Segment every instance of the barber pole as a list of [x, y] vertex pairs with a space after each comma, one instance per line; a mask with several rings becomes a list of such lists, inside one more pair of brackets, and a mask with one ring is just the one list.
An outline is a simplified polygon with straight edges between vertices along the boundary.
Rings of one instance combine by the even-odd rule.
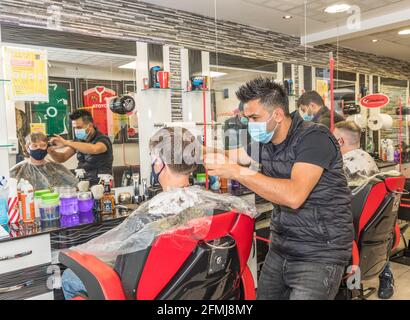
[[8, 213], [9, 221], [10, 225], [12, 222], [13, 224], [18, 222], [20, 218], [19, 207], [18, 198], [17, 196], [13, 196], [8, 198]]
[[9, 185], [8, 209], [8, 211], [9, 224], [14, 224], [19, 222], [20, 218], [19, 205], [17, 189], [17, 180], [12, 178], [10, 178], [8, 183]]

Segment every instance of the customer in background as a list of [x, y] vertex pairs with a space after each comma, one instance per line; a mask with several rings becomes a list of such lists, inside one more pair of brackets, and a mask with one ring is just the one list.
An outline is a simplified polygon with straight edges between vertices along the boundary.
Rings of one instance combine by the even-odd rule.
[[45, 159], [48, 153], [48, 139], [46, 135], [42, 133], [33, 133], [26, 137], [26, 148], [29, 155], [29, 158], [15, 165], [10, 171], [10, 177], [15, 178], [19, 181], [22, 179], [29, 181], [35, 190], [39, 190], [57, 186], [77, 186], [78, 181], [75, 177], [67, 168], [62, 165]]
[[51, 139], [51, 143], [53, 147], [49, 148], [49, 153], [56, 162], [62, 163], [66, 161], [76, 154], [78, 161], [78, 169], [84, 169], [86, 173], [85, 180], [90, 181], [90, 187], [99, 183], [98, 174], [108, 174], [112, 175], [113, 153], [112, 144], [109, 137], [100, 132], [94, 124], [92, 115], [88, 110], [80, 109], [73, 112], [70, 116], [75, 134], [75, 141], [66, 140], [60, 136], [56, 136]]
[[[360, 148], [361, 130], [359, 126], [353, 122], [342, 121], [336, 124], [334, 134], [340, 145], [343, 158], [345, 175], [346, 175], [350, 187], [356, 187], [361, 185], [370, 177], [378, 173], [379, 170], [373, 158], [366, 152]], [[392, 297], [394, 293], [394, 280], [393, 275], [390, 269], [390, 263], [388, 263], [379, 277], [379, 285], [378, 296], [382, 299], [388, 299]]]
[[[314, 91], [308, 91], [303, 94], [299, 99], [297, 103], [298, 108], [301, 113], [304, 120], [322, 124], [329, 128], [330, 128], [331, 113], [328, 107], [326, 107], [323, 99], [318, 92]], [[345, 120], [343, 116], [342, 116], [336, 112], [334, 114], [334, 124]]]

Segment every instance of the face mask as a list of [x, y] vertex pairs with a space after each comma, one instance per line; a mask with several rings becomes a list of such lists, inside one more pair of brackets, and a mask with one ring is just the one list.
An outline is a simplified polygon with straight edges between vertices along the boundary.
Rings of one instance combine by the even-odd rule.
[[312, 121], [314, 117], [313, 113], [312, 115], [307, 114], [309, 113], [304, 113], [302, 116], [305, 121]]
[[165, 167], [165, 164], [163, 164], [163, 166], [159, 172], [157, 174], [155, 171], [155, 164], [157, 160], [154, 160], [154, 161], [151, 166], [152, 168], [151, 182], [151, 186], [153, 186], [157, 184], [159, 184], [159, 177]]
[[243, 125], [248, 125], [249, 121], [248, 118], [244, 117], [242, 117], [241, 116], [240, 121]]
[[29, 147], [29, 153], [32, 158], [39, 161], [39, 160], [43, 160], [46, 156], [48, 152], [47, 153], [47, 149], [44, 150], [42, 149], [31, 150]]
[[86, 140], [88, 136], [88, 132], [87, 134], [86, 129], [75, 129], [75, 135], [78, 140]]
[[248, 131], [251, 137], [254, 141], [260, 142], [265, 144], [272, 140], [272, 139], [279, 124], [280, 123], [277, 123], [274, 129], [270, 132], [267, 131], [267, 124], [270, 120], [272, 117], [267, 121], [265, 122], [250, 122], [248, 125]]

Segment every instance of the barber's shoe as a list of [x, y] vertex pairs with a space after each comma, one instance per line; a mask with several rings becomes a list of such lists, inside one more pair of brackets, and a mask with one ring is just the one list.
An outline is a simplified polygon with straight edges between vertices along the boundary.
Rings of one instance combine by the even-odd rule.
[[394, 292], [394, 280], [393, 275], [390, 270], [389, 271], [384, 273], [379, 276], [379, 282], [378, 297], [381, 299], [389, 299], [393, 296]]

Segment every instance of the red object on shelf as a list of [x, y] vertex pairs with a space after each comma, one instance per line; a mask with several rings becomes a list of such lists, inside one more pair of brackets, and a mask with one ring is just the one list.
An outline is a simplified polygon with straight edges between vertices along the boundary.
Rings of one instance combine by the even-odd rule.
[[157, 74], [158, 79], [160, 86], [160, 88], [168, 88], [169, 86], [169, 72], [165, 71], [159, 71]]

